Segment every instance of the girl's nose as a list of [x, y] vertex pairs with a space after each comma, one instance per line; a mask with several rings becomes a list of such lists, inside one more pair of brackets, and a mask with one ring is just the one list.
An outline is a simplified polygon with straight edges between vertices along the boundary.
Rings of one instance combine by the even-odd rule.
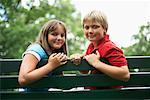
[[62, 37], [63, 36], [59, 35], [58, 34], [57, 39], [62, 39]]

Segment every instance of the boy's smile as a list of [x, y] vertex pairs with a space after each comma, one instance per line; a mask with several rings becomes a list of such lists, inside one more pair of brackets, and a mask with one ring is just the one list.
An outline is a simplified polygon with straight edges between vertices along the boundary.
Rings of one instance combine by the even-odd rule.
[[86, 38], [93, 43], [94, 46], [98, 46], [97, 45], [102, 38], [103, 38], [105, 34], [104, 35], [105, 31], [103, 27], [102, 26], [102, 25], [97, 22], [94, 22], [89, 20], [85, 22], [84, 25], [84, 33]]

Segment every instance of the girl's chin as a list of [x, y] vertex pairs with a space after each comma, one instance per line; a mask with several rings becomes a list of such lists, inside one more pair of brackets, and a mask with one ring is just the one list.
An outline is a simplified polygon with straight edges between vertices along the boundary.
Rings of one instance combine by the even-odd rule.
[[61, 45], [53, 45], [52, 48], [57, 49], [61, 48], [63, 46]]

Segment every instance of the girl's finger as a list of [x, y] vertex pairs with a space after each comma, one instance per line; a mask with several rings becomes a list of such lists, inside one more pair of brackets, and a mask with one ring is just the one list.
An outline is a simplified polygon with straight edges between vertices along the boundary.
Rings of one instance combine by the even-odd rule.
[[67, 57], [68, 56], [64, 55], [59, 59], [62, 61], [67, 61]]
[[54, 57], [57, 53], [54, 53], [50, 55], [50, 57]]
[[64, 61], [59, 64], [61, 65], [68, 63], [66, 62], [68, 61]]
[[62, 53], [57, 53], [55, 57], [60, 59], [62, 57]]

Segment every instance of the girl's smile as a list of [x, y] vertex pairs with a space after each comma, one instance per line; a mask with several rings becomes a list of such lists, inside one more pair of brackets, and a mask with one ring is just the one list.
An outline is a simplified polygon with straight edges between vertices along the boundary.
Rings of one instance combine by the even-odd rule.
[[56, 30], [56, 31], [49, 34], [48, 33], [48, 38], [49, 46], [50, 44], [51, 48], [56, 49], [58, 49], [62, 47], [62, 45], [64, 45], [66, 37], [65, 38], [65, 33], [63, 27], [60, 25], [59, 25]]

